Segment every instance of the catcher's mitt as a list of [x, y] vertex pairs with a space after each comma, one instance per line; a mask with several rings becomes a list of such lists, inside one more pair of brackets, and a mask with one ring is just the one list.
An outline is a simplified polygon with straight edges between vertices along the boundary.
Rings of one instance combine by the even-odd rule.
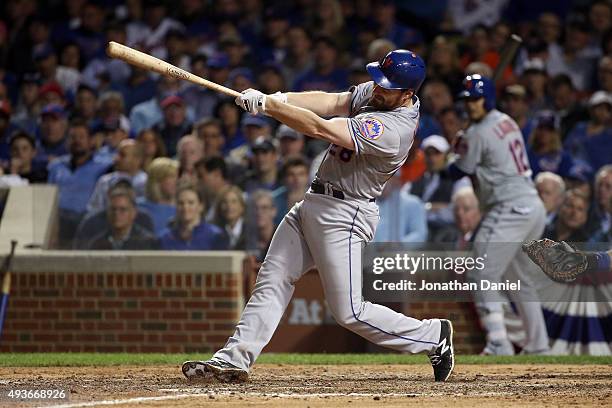
[[571, 282], [588, 270], [589, 265], [589, 261], [587, 253], [576, 250], [564, 241], [558, 243], [549, 239], [541, 239], [522, 244], [523, 251], [527, 253], [531, 260], [539, 266], [548, 277], [557, 282], [566, 283]]

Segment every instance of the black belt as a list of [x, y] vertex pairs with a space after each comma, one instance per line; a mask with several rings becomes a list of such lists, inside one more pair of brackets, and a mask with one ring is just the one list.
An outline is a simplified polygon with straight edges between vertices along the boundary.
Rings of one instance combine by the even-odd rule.
[[[345, 199], [345, 195], [343, 191], [332, 188], [331, 187], [328, 193], [324, 185], [316, 182], [311, 182], [311, 191], [316, 194], [330, 195], [335, 198], [343, 200]], [[366, 199], [370, 202], [375, 202], [374, 198], [370, 199]]]

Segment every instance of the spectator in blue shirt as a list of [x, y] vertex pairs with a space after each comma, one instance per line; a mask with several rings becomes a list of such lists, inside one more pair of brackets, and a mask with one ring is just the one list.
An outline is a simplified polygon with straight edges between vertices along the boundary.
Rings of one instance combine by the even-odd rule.
[[179, 188], [176, 199], [177, 205], [177, 212], [175, 220], [170, 227], [162, 231], [160, 239], [162, 249], [169, 250], [224, 250], [228, 248], [228, 242], [227, 237], [220, 228], [214, 225], [206, 223], [203, 216], [205, 208], [202, 196], [194, 186], [189, 185]]
[[59, 193], [60, 246], [69, 247], [77, 227], [86, 210], [87, 203], [93, 191], [98, 178], [108, 170], [110, 163], [97, 160], [93, 158], [91, 135], [88, 127], [83, 120], [75, 119], [70, 125], [68, 132], [68, 143], [70, 153], [51, 162], [48, 168], [49, 174], [48, 182], [57, 185]]
[[159, 236], [161, 232], [168, 226], [169, 221], [175, 217], [176, 211], [175, 200], [179, 165], [177, 161], [166, 157], [160, 157], [154, 159], [147, 168], [147, 180], [145, 188], [145, 198], [138, 200], [138, 208], [149, 213], [153, 219], [155, 234]]
[[300, 91], [317, 90], [329, 92], [348, 89], [348, 71], [337, 67], [337, 62], [339, 53], [336, 45], [332, 39], [328, 37], [319, 37], [315, 42], [314, 49], [315, 67], [296, 80], [292, 88], [296, 91]]
[[604, 91], [598, 91], [593, 94], [588, 102], [590, 120], [578, 123], [568, 135], [565, 141], [565, 146], [575, 158], [579, 158], [589, 163], [595, 171], [604, 165], [612, 163], [612, 96], [608, 93]]
[[534, 176], [543, 171], [551, 172], [566, 177], [574, 163], [571, 156], [562, 147], [558, 124], [554, 112], [550, 111], [541, 111], [535, 119], [534, 129], [529, 137], [528, 144], [528, 157], [532, 171]]
[[374, 239], [377, 242], [388, 242], [421, 244], [427, 241], [428, 234], [427, 223], [427, 217], [424, 203], [416, 196], [409, 193], [408, 189], [403, 188], [401, 179], [398, 171], [395, 176], [390, 179], [385, 187], [382, 194], [377, 200], [379, 206], [380, 218]]

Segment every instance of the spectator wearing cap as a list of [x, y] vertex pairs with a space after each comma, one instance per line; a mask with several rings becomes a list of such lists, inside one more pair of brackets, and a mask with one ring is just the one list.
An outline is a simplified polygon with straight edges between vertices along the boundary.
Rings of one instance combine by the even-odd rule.
[[205, 201], [210, 204], [205, 219], [210, 222], [216, 219], [216, 207], [217, 209], [220, 194], [225, 188], [229, 186], [227, 165], [221, 156], [213, 156], [200, 159], [195, 165], [195, 169], [197, 176], [197, 182], [199, 190], [204, 194]]
[[204, 157], [208, 158], [213, 157], [223, 157], [223, 153], [225, 142], [223, 135], [221, 122], [215, 118], [206, 117], [197, 122], [194, 126], [196, 136], [201, 140], [204, 145]]
[[305, 159], [299, 156], [287, 158], [281, 169], [282, 181], [282, 186], [276, 189], [272, 192], [277, 212], [274, 224], [278, 225], [286, 213], [292, 208], [294, 204], [303, 200], [305, 193], [308, 189], [310, 181], [309, 176], [309, 166]]
[[381, 195], [377, 200], [380, 214], [380, 221], [373, 239], [377, 242], [386, 242], [409, 243], [415, 244], [419, 246], [426, 242], [428, 235], [426, 211], [423, 202], [417, 197], [409, 193], [402, 182], [399, 171], [386, 184]]
[[160, 234], [160, 240], [162, 249], [167, 250], [223, 250], [228, 249], [229, 242], [222, 229], [215, 225], [207, 223], [204, 218], [206, 204], [202, 195], [194, 185], [186, 185], [178, 189], [176, 197], [177, 209], [176, 216], [171, 225]]
[[585, 242], [590, 238], [587, 229], [586, 230], [589, 208], [589, 197], [577, 190], [568, 190], [565, 194], [561, 207], [555, 221], [546, 227], [542, 237], [558, 241], [566, 241], [572, 243], [580, 243]]
[[[157, 89], [156, 94], [153, 98], [135, 105], [130, 112], [129, 118], [131, 129], [136, 133], [140, 132], [141, 130], [151, 128], [164, 119], [164, 115], [160, 103], [168, 97], [179, 95], [181, 89], [181, 85], [178, 79], [166, 76], [160, 76], [157, 83]], [[194, 118], [194, 113], [192, 109], [187, 108], [187, 116], [190, 121]]]
[[262, 139], [271, 139], [271, 127], [270, 122], [261, 115], [253, 116], [255, 115], [245, 114], [241, 122], [242, 131], [244, 135], [245, 143], [232, 149], [227, 156], [227, 159], [230, 164], [250, 167], [251, 152], [251, 147], [255, 145], [256, 142]]
[[192, 134], [189, 134], [182, 137], [177, 144], [177, 157], [179, 161], [179, 176], [181, 183], [188, 182], [194, 185], [197, 181], [197, 177], [195, 168], [195, 164], [204, 157], [204, 143], [196, 136]]
[[239, 92], [241, 92], [247, 89], [255, 87], [253, 74], [251, 70], [247, 68], [234, 68], [230, 73], [228, 79], [229, 84], [231, 88]]
[[276, 147], [270, 139], [262, 138], [255, 142], [251, 149], [253, 156], [252, 160], [253, 168], [247, 175], [244, 184], [244, 190], [247, 194], [260, 189], [272, 191], [280, 187], [280, 180], [278, 168], [278, 156]]
[[46, 163], [57, 157], [67, 154], [68, 150], [66, 144], [68, 125], [65, 109], [60, 105], [52, 104], [46, 106], [41, 110], [40, 119], [39, 136], [37, 148], [37, 155], [35, 160], [39, 162]]
[[565, 74], [559, 74], [551, 79], [550, 84], [550, 93], [552, 101], [552, 107], [556, 114], [560, 124], [561, 137], [564, 142], [570, 130], [571, 131], [577, 123], [588, 119], [588, 113], [584, 106], [579, 103], [577, 97], [577, 92], [570, 77]]
[[96, 185], [87, 205], [87, 213], [93, 213], [103, 210], [107, 205], [107, 195], [111, 186], [115, 184], [120, 180], [128, 180], [132, 186], [137, 199], [144, 197], [147, 174], [142, 170], [143, 158], [143, 150], [142, 146], [132, 139], [125, 139], [119, 143], [116, 154], [114, 158], [114, 171], [104, 175], [97, 181]]
[[555, 219], [557, 215], [564, 198], [565, 192], [565, 181], [558, 175], [550, 172], [544, 171], [538, 174], [534, 179], [534, 183], [540, 197], [545, 207], [547, 215], [546, 225], [550, 225]]
[[228, 56], [224, 53], [217, 53], [208, 58], [207, 64], [209, 71], [209, 76], [211, 81], [220, 84], [224, 85], [228, 83], [230, 71], [230, 62]]
[[25, 73], [22, 77], [18, 101], [14, 112], [11, 118], [12, 123], [17, 127], [24, 130], [30, 134], [35, 134], [38, 125], [38, 121], [42, 104], [39, 98], [40, 80], [40, 75], [36, 73]]
[[36, 145], [33, 137], [23, 131], [19, 130], [12, 134], [10, 141], [10, 164], [8, 170], [9, 174], [17, 175], [22, 178], [27, 179], [30, 184], [35, 183], [46, 183], [48, 175], [45, 166], [34, 161], [36, 154]]
[[103, 134], [103, 145], [95, 151], [95, 156], [98, 160], [103, 161], [112, 162], [114, 159], [120, 143], [125, 140], [128, 139], [130, 130], [126, 122], [119, 119], [111, 119], [101, 124], [100, 129]]
[[513, 84], [515, 85], [510, 85], [505, 88], [503, 93], [501, 103], [503, 112], [506, 113], [514, 119], [519, 126], [523, 135], [524, 140], [527, 141], [532, 129], [533, 124], [529, 117], [529, 107], [527, 101], [527, 96], [525, 87], [519, 84]]
[[326, 37], [319, 37], [314, 42], [314, 54], [315, 64], [314, 68], [298, 78], [293, 85], [293, 90], [298, 91], [318, 90], [330, 92], [341, 90], [346, 90], [348, 87], [348, 71], [337, 67], [339, 52], [338, 48], [333, 39]]
[[39, 101], [42, 106], [53, 104], [64, 106], [66, 105], [65, 94], [61, 87], [56, 81], [52, 81], [43, 84], [40, 88], [38, 94]]
[[[286, 75], [286, 79], [288, 83], [293, 83], [296, 78], [302, 76], [313, 68], [312, 49], [312, 40], [309, 33], [304, 26], [294, 25], [287, 30], [287, 39], [288, 43], [285, 57], [283, 60], [283, 65]], [[280, 67], [277, 72], [279, 76], [283, 77]], [[273, 93], [277, 91], [282, 91], [285, 89], [278, 89], [271, 92], [267, 91], [267, 93]], [[260, 78], [260, 84], [269, 82]], [[273, 69], [271, 66], [267, 69]]]
[[160, 104], [163, 111], [163, 119], [153, 127], [161, 136], [166, 147], [167, 154], [171, 157], [177, 156], [177, 144], [181, 137], [191, 132], [192, 126], [192, 122], [187, 116], [187, 110], [183, 98], [177, 95], [172, 95], [165, 98]]
[[[450, 148], [448, 141], [442, 136], [438, 135], [430, 135], [422, 141], [421, 148], [425, 155], [426, 170], [423, 176], [412, 184], [410, 189], [410, 193], [420, 198], [426, 205], [428, 225], [431, 233], [435, 232], [438, 228], [452, 223], [452, 215], [449, 206], [455, 183], [448, 174], [445, 169], [447, 159]], [[457, 187], [463, 184], [463, 181], [457, 181]]]
[[245, 144], [246, 142], [241, 123], [241, 110], [232, 100], [221, 100], [215, 107], [213, 117], [217, 118], [220, 120], [225, 141], [223, 153], [226, 155], [230, 153], [230, 151]]
[[178, 161], [164, 157], [160, 157], [153, 160], [147, 168], [147, 182], [145, 188], [145, 199], [138, 199], [138, 206], [139, 210], [147, 212], [153, 218], [154, 231], [157, 237], [168, 225], [168, 222], [175, 216], [176, 212], [175, 200], [176, 196], [178, 176]]
[[43, 82], [55, 82], [62, 87], [63, 92], [76, 92], [80, 79], [81, 75], [79, 71], [73, 68], [58, 65], [58, 58], [55, 51], [51, 45], [47, 43], [35, 46], [33, 52], [33, 59]]
[[566, 149], [575, 157], [583, 160], [589, 163], [595, 171], [604, 165], [612, 163], [612, 96], [608, 93], [604, 91], [598, 91], [593, 94], [588, 102], [590, 120], [583, 122], [579, 122], [569, 134], [565, 142]]
[[151, 232], [141, 227], [135, 222], [137, 217], [138, 212], [135, 199], [133, 192], [123, 189], [115, 189], [109, 196], [106, 208], [108, 228], [91, 239], [86, 248], [90, 250], [154, 250], [159, 248], [159, 242]]
[[272, 62], [264, 65], [259, 72], [258, 81], [258, 89], [267, 94], [272, 94], [286, 90], [286, 81], [283, 68], [278, 64]]
[[59, 195], [60, 245], [66, 247], [70, 245], [76, 228], [86, 211], [86, 206], [93, 191], [98, 178], [108, 170], [109, 163], [96, 160], [93, 156], [91, 136], [88, 126], [84, 121], [76, 119], [71, 122], [68, 132], [68, 138], [69, 154], [62, 156], [49, 164], [49, 172], [48, 183], [58, 185]]
[[304, 157], [304, 150], [305, 146], [304, 139], [304, 135], [287, 126], [288, 125], [281, 124], [276, 131], [276, 138], [279, 143], [280, 162], [284, 162], [291, 158]]
[[552, 111], [540, 111], [534, 120], [534, 128], [528, 138], [528, 156], [531, 168], [534, 176], [543, 171], [546, 171], [558, 174], [564, 177], [568, 175], [573, 163], [572, 157], [563, 148], [561, 141], [556, 117]]
[[[214, 109], [219, 100], [219, 95], [218, 93], [207, 88], [199, 85], [189, 83], [181, 94], [187, 105], [193, 108], [196, 118], [204, 118], [213, 116]], [[209, 73], [207, 63], [207, 57], [201, 53], [192, 58], [191, 65], [191, 70], [194, 74], [203, 78], [209, 78]]]
[[249, 53], [248, 47], [242, 42], [240, 35], [232, 33], [228, 33], [221, 36], [218, 41], [218, 50], [228, 56], [229, 66], [234, 69], [251, 64], [246, 60]]
[[547, 87], [549, 80], [544, 63], [540, 58], [535, 58], [525, 62], [523, 66], [523, 71], [520, 79], [525, 88], [527, 95], [527, 102], [530, 112], [536, 112], [540, 110], [548, 109], [552, 106], [547, 91]]

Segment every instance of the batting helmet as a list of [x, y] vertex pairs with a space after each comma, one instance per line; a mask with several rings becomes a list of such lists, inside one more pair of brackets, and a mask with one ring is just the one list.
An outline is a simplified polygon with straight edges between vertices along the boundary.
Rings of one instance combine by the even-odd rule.
[[424, 61], [414, 52], [407, 50], [398, 49], [390, 52], [380, 61], [367, 64], [366, 69], [376, 84], [386, 89], [410, 89], [416, 92], [424, 81], [426, 70]]
[[458, 96], [460, 98], [478, 98], [483, 97], [486, 101], [484, 106], [486, 110], [490, 110], [494, 108], [496, 103], [495, 101], [496, 95], [495, 86], [492, 80], [479, 74], [467, 75], [463, 82], [463, 89]]

